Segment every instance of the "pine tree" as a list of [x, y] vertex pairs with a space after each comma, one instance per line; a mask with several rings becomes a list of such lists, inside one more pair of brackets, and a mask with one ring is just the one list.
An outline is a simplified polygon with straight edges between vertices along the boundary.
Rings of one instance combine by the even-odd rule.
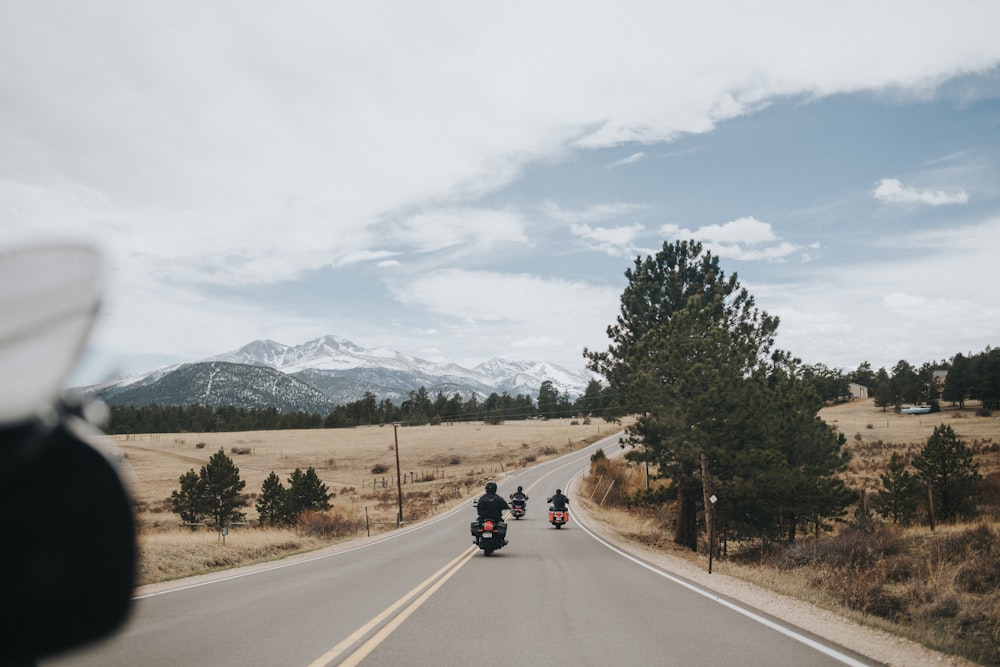
[[239, 470], [221, 448], [217, 453], [212, 455], [207, 465], [202, 468], [199, 475], [203, 488], [206, 516], [210, 517], [214, 526], [220, 533], [231, 524], [242, 521], [245, 517], [244, 513], [238, 509], [246, 505], [246, 500], [240, 495], [246, 484], [240, 479]]
[[293, 523], [304, 512], [329, 510], [330, 506], [329, 500], [332, 495], [325, 484], [319, 478], [314, 468], [310, 466], [304, 473], [299, 467], [294, 470], [288, 479], [289, 486], [286, 495], [285, 513], [289, 521]]
[[[800, 520], [819, 522], [842, 514], [854, 494], [831, 475], [846, 464], [842, 440], [817, 417], [821, 404], [811, 384], [805, 381], [799, 362], [772, 348], [779, 320], [757, 309], [753, 298], [733, 276], [726, 279], [715, 258], [694, 241], [664, 245], [660, 253], [643, 261], [637, 258], [634, 269], [626, 272], [629, 282], [621, 298], [621, 311], [616, 324], [607, 329], [612, 342], [606, 352], [585, 351], [590, 369], [603, 374], [639, 419], [629, 429], [630, 441], [647, 449], [662, 475], [671, 479], [678, 506], [675, 542], [696, 549], [699, 510], [711, 507], [710, 496], [717, 495], [719, 518], [741, 536], [771, 536], [783, 525], [788, 539], [793, 540]], [[707, 529], [715, 511], [705, 512]]]
[[180, 488], [171, 492], [171, 501], [172, 511], [180, 516], [181, 520], [194, 531], [197, 526], [206, 515], [206, 508], [204, 500], [204, 490], [200, 476], [192, 469], [182, 475], [179, 480]]
[[264, 526], [276, 526], [288, 523], [286, 514], [287, 492], [280, 479], [275, 472], [271, 471], [269, 475], [263, 482], [260, 496], [255, 505], [259, 518], [259, 525]]
[[905, 525], [914, 521], [919, 503], [921, 491], [919, 481], [907, 468], [906, 462], [898, 452], [894, 452], [891, 457], [887, 471], [881, 475], [882, 490], [874, 500], [873, 505], [874, 509], [886, 518], [895, 523]]
[[976, 512], [976, 498], [978, 491], [978, 482], [981, 478], [972, 453], [964, 442], [958, 438], [951, 426], [943, 424], [934, 429], [925, 446], [913, 462], [913, 466], [917, 471], [919, 479], [931, 488], [935, 518], [944, 521], [953, 521], [960, 518], [970, 518]]

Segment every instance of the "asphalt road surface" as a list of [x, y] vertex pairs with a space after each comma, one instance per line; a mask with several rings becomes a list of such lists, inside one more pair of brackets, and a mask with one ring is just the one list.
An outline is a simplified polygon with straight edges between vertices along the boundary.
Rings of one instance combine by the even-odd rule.
[[589, 466], [589, 456], [598, 446], [617, 453], [617, 434], [586, 449], [517, 473], [499, 484], [504, 497], [522, 484], [530, 498], [525, 519], [509, 521], [509, 545], [488, 558], [472, 545], [468, 525], [475, 515], [471, 502], [422, 523], [327, 554], [291, 563], [280, 562], [211, 579], [177, 581], [170, 589], [138, 598], [131, 621], [111, 640], [41, 663], [50, 666], [265, 665], [316, 667], [328, 665], [462, 665], [479, 664], [556, 665], [728, 665], [751, 666], [872, 664], [863, 657], [768, 617], [767, 612], [741, 606], [625, 554], [591, 534], [574, 514], [571, 494], [570, 523], [558, 530], [548, 524], [546, 498], [558, 488], [571, 488], [571, 481]]

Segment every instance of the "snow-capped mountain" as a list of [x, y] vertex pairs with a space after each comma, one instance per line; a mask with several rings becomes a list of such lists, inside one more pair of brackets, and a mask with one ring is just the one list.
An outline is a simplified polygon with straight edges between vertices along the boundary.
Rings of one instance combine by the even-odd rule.
[[[573, 398], [583, 394], [589, 382], [600, 377], [587, 370], [572, 370], [544, 362], [510, 361], [495, 358], [469, 369], [453, 364], [437, 364], [385, 348], [368, 349], [336, 336], [330, 335], [292, 346], [270, 340], [256, 340], [235, 350], [196, 362], [162, 369], [88, 389], [113, 404], [172, 404], [213, 401], [213, 395], [203, 398], [206, 387], [200, 382], [185, 393], [185, 377], [205, 377], [207, 372], [217, 374], [224, 368], [230, 385], [262, 378], [259, 373], [238, 372], [239, 365], [269, 369], [267, 389], [249, 387], [240, 395], [256, 399], [245, 407], [261, 407], [267, 401], [293, 407], [300, 401], [282, 396], [282, 388], [295, 387], [301, 399], [300, 383], [326, 397], [332, 405], [345, 404], [362, 399], [366, 392], [398, 403], [423, 386], [432, 396], [440, 392], [450, 397], [458, 392], [465, 400], [474, 394], [483, 399], [493, 393], [537, 397], [541, 385], [548, 380], [557, 391]], [[274, 375], [288, 376], [294, 383], [276, 383]], [[317, 407], [317, 395], [311, 395], [307, 401], [311, 410]]]

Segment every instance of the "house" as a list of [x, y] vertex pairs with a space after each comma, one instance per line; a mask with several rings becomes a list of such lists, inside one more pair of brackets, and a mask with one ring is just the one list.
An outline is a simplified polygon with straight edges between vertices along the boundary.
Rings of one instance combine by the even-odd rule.
[[868, 391], [868, 387], [866, 386], [855, 383], [849, 383], [849, 388], [851, 399], [867, 399], [869, 396]]

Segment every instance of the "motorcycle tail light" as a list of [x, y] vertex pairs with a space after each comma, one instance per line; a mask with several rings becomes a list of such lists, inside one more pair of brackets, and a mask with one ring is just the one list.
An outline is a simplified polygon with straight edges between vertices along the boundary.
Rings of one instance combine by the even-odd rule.
[[492, 521], [488, 520], [484, 523], [484, 530], [487, 531], [492, 531], [494, 527], [494, 525]]

